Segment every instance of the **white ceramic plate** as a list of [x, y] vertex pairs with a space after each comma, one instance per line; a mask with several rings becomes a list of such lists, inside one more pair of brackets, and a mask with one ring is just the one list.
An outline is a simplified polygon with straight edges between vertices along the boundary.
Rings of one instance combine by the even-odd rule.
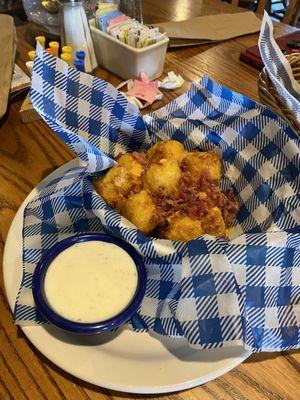
[[[25, 326], [21, 329], [37, 349], [56, 365], [73, 375], [88, 382], [105, 388], [134, 393], [163, 393], [185, 389], [197, 386], [218, 377], [232, 369], [248, 357], [250, 353], [241, 348], [228, 348], [204, 351], [196, 351], [188, 347], [185, 340], [166, 338], [162, 340], [145, 333], [135, 333], [126, 329], [120, 330], [115, 333], [107, 333], [96, 336], [84, 337], [64, 333], [51, 326]], [[67, 168], [77, 164], [77, 160], [73, 160], [52, 173], [31, 192], [18, 211], [12, 223], [7, 239], [4, 253], [3, 268], [5, 288], [10, 306], [13, 309], [22, 275], [22, 262], [21, 258], [23, 213], [25, 206], [37, 193], [39, 188]]]

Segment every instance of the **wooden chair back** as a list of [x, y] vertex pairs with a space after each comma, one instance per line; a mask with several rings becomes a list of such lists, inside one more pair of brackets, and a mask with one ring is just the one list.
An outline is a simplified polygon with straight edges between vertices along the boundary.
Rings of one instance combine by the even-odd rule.
[[297, 21], [300, 15], [300, 5], [299, 0], [290, 0], [286, 12], [282, 21], [283, 22], [290, 25], [294, 25]]
[[256, 8], [256, 13], [260, 15], [263, 15], [266, 5], [268, 0], [258, 0], [257, 9]]
[[[262, 15], [264, 11], [267, 1], [270, 1], [268, 0], [258, 0], [257, 4], [256, 13], [260, 15]], [[239, 0], [231, 0], [231, 4], [234, 6], [238, 7], [239, 3]], [[254, 2], [254, 0], [250, 0], [250, 4]]]

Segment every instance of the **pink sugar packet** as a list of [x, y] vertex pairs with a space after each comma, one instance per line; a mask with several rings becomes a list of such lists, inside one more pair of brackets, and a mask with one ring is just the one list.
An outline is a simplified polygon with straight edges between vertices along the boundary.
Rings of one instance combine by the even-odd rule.
[[127, 92], [127, 95], [134, 96], [148, 103], [152, 104], [155, 100], [158, 94], [158, 81], [156, 81], [150, 82], [146, 74], [145, 73], [141, 73], [141, 80], [134, 80], [133, 85]]
[[123, 14], [119, 16], [111, 19], [107, 21], [108, 26], [111, 26], [116, 24], [122, 22], [126, 21], [130, 19], [130, 17], [129, 17], [124, 14]]

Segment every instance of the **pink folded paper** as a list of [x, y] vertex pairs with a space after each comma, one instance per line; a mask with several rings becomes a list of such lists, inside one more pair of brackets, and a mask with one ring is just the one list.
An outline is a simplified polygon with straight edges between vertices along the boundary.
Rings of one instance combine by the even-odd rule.
[[133, 85], [127, 92], [126, 94], [130, 96], [134, 96], [148, 103], [152, 104], [155, 100], [157, 96], [158, 92], [158, 81], [156, 81], [150, 82], [146, 74], [145, 73], [141, 73], [141, 80], [134, 80]]

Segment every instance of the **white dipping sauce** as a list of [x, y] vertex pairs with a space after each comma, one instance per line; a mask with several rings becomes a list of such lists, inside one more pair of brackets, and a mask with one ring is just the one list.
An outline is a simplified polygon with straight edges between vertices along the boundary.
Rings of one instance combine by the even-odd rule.
[[126, 251], [114, 244], [98, 241], [88, 241], [75, 244], [60, 253], [51, 263], [46, 273], [44, 284], [46, 298], [54, 311], [66, 319], [83, 323], [100, 322], [115, 316], [127, 307], [134, 295], [137, 287], [138, 277], [136, 266], [133, 260]]

